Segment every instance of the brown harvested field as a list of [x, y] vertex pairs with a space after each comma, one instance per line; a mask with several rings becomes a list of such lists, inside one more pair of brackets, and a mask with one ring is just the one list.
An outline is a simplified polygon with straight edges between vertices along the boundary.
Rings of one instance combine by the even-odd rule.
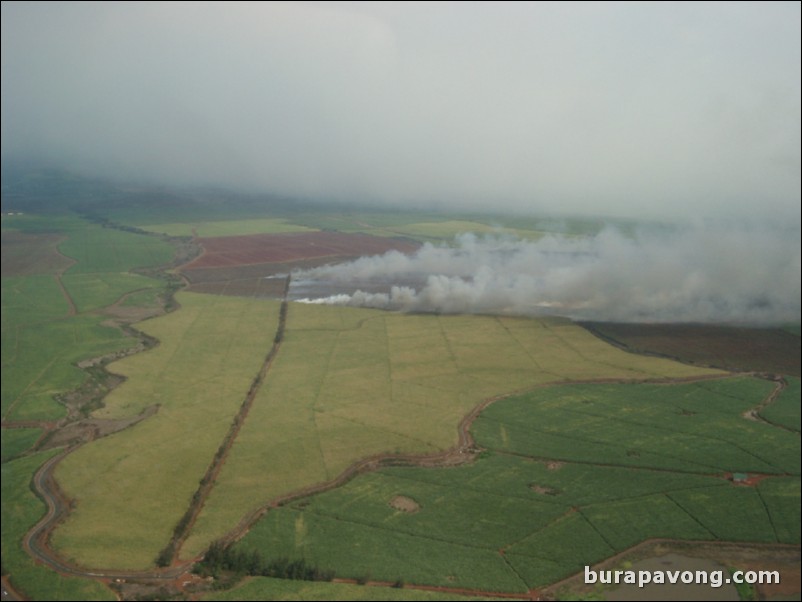
[[201, 268], [215, 268], [270, 263], [286, 263], [318, 258], [335, 258], [382, 254], [391, 250], [397, 250], [404, 253], [411, 253], [419, 247], [418, 243], [406, 240], [372, 236], [365, 234], [353, 234], [320, 231], [304, 233], [261, 234], [231, 237], [200, 238], [196, 241], [205, 249], [202, 255], [184, 267], [185, 271]]
[[686, 363], [737, 371], [755, 371], [800, 376], [801, 352], [800, 337], [781, 329], [692, 324], [641, 324], [588, 322], [581, 324], [600, 338], [631, 351], [673, 358]]
[[3, 276], [18, 276], [38, 274], [47, 274], [57, 272], [70, 266], [74, 261], [58, 253], [57, 244], [64, 240], [64, 236], [57, 234], [31, 234], [13, 231], [4, 231], [0, 237], [1, 257], [1, 270]]
[[408, 254], [419, 248], [419, 244], [411, 241], [360, 234], [347, 234], [335, 232], [312, 232], [305, 233], [265, 234], [234, 237], [202, 238], [198, 239], [204, 250], [202, 255], [180, 269], [190, 283], [189, 290], [194, 292], [240, 296], [277, 298], [283, 296], [285, 283], [284, 277], [272, 278], [268, 276], [286, 274], [295, 269], [306, 269], [334, 262], [354, 259], [363, 255], [381, 254], [393, 249]]
[[200, 293], [263, 298], [280, 298], [284, 295], [285, 283], [285, 278], [270, 278], [268, 277], [281, 271], [274, 269], [273, 264], [259, 264], [255, 266], [243, 266], [245, 267], [259, 267], [262, 273], [246, 276], [241, 275], [240, 268], [215, 268], [183, 272], [191, 284], [187, 290]]

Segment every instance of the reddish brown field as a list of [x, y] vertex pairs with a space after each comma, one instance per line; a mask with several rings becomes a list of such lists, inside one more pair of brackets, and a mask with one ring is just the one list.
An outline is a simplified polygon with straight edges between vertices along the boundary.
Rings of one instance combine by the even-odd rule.
[[271, 275], [286, 274], [295, 269], [306, 269], [338, 261], [344, 261], [366, 255], [382, 254], [390, 250], [411, 253], [420, 247], [418, 243], [400, 239], [378, 237], [362, 234], [349, 234], [334, 232], [313, 232], [306, 233], [266, 234], [231, 237], [201, 238], [197, 241], [203, 248], [203, 252], [198, 258], [182, 267], [181, 271], [190, 283], [189, 290], [204, 293], [232, 295], [236, 296], [277, 298], [283, 296], [285, 284], [283, 276], [272, 280]]
[[614, 323], [584, 323], [585, 327], [598, 336], [630, 351], [674, 358], [687, 363], [738, 371], [751, 371], [775, 373], [799, 376], [801, 360], [800, 337], [780, 329], [758, 328], [693, 324], [636, 324]]
[[419, 245], [411, 241], [360, 234], [351, 234], [322, 231], [307, 233], [262, 234], [231, 237], [199, 238], [197, 242], [204, 248], [204, 253], [183, 269], [214, 268], [270, 263], [286, 263], [326, 257], [352, 257], [381, 254], [394, 249], [407, 254], [417, 249]]
[[2, 276], [15, 276], [52, 273], [65, 269], [74, 262], [57, 251], [57, 244], [65, 239], [62, 235], [54, 234], [31, 234], [12, 231], [2, 232], [1, 242]]

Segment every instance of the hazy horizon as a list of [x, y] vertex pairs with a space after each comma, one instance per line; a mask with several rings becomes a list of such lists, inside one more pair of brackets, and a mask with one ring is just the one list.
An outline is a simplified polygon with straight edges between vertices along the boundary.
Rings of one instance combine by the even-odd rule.
[[718, 216], [754, 217], [767, 215], [798, 221], [800, 194], [800, 7], [798, 3], [590, 4], [538, 3], [40, 3], [2, 2], [2, 159], [31, 160], [89, 175], [176, 185], [217, 185], [238, 190], [400, 207], [431, 202], [442, 208], [467, 211], [490, 206], [501, 211], [657, 217]]

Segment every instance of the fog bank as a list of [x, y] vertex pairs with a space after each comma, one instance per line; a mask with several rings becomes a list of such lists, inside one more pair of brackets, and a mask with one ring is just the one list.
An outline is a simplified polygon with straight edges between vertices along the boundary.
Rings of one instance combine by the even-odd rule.
[[472, 2], [468, 3], [264, 2], [2, 2], [2, 104], [0, 112], [1, 159], [33, 160], [85, 174], [175, 185], [207, 185], [313, 199], [464, 210], [491, 207], [515, 212], [672, 217], [694, 214], [751, 216], [780, 213], [799, 222], [800, 178], [800, 4], [795, 2], [653, 3]]

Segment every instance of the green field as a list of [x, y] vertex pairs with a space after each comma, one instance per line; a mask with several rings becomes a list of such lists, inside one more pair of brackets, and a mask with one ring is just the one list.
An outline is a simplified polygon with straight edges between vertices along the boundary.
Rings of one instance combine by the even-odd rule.
[[691, 385], [570, 385], [544, 391], [537, 391], [490, 407], [474, 423], [473, 432], [490, 447], [509, 452], [560, 460], [658, 468], [681, 471], [706, 473], [727, 471], [798, 475], [800, 471], [799, 439], [797, 435], [765, 424], [743, 419], [741, 413], [760, 402], [773, 389], [773, 383], [757, 379], [744, 378], [704, 382]]
[[[799, 543], [799, 436], [740, 417], [743, 408], [756, 405], [772, 384], [745, 378], [677, 385], [573, 385], [548, 387], [492, 404], [475, 422], [476, 443], [492, 451], [473, 465], [443, 469], [391, 468], [358, 477], [343, 487], [271, 510], [238, 545], [242, 550], [257, 549], [266, 557], [304, 558], [314, 564], [334, 569], [338, 576], [356, 578], [363, 574], [389, 581], [400, 575], [409, 582], [515, 592], [545, 586], [649, 538]], [[758, 449], [763, 463], [777, 474], [786, 468], [794, 475], [766, 478], [755, 487], [735, 486], [722, 476], [724, 470], [744, 470]], [[683, 457], [660, 442], [659, 430], [681, 442], [690, 435]], [[392, 499], [401, 494], [419, 505], [416, 512], [403, 512], [391, 506]], [[615, 423], [622, 420], [631, 434], [617, 444], [631, 453], [619, 453], [609, 440], [625, 436]], [[744, 445], [743, 454], [733, 455], [731, 448]], [[795, 456], [796, 466], [785, 466]]]
[[423, 240], [430, 240], [452, 239], [460, 234], [471, 233], [482, 235], [501, 235], [527, 239], [537, 239], [546, 233], [542, 231], [505, 227], [498, 225], [482, 223], [476, 221], [456, 220], [447, 220], [432, 222], [420, 222], [395, 226], [390, 229], [397, 235], [403, 235]]
[[788, 386], [775, 401], [759, 412], [762, 417], [771, 422], [799, 432], [802, 430], [802, 422], [800, 419], [800, 399], [802, 391], [800, 385], [800, 378], [787, 377]]
[[231, 220], [187, 222], [142, 225], [142, 228], [149, 231], [175, 236], [221, 237], [226, 236], [241, 236], [255, 234], [270, 234], [292, 232], [308, 232], [317, 230], [301, 225], [292, 223], [282, 218], [253, 218], [245, 220]]
[[403, 236], [423, 241], [449, 241], [459, 234], [468, 233], [514, 236], [525, 239], [536, 239], [549, 232], [573, 236], [597, 232], [603, 224], [597, 221], [538, 219], [528, 218], [512, 219], [502, 216], [478, 215], [465, 219], [455, 219], [453, 215], [430, 212], [375, 212], [351, 211], [340, 213], [330, 213], [298, 211], [285, 213], [285, 217], [273, 217], [233, 215], [219, 215], [204, 207], [196, 217], [190, 209], [182, 214], [167, 214], [163, 217], [171, 217], [177, 221], [157, 222], [147, 220], [162, 217], [158, 214], [144, 213], [133, 215], [126, 213], [112, 214], [118, 219], [122, 218], [148, 231], [176, 236], [196, 236], [203, 237], [236, 236], [253, 234], [331, 230], [349, 233], [366, 233], [378, 236]]
[[2, 431], [2, 462], [5, 462], [20, 455], [32, 447], [42, 434], [43, 430], [38, 428], [4, 428]]
[[272, 499], [313, 484], [333, 479], [358, 459], [375, 454], [438, 452], [456, 445], [458, 421], [485, 398], [556, 381], [606, 377], [638, 380], [667, 376], [688, 376], [716, 373], [664, 360], [628, 354], [604, 343], [568, 321], [474, 316], [403, 315], [363, 309], [297, 304], [290, 306], [285, 337], [281, 350], [183, 551], [190, 558], [232, 528], [245, 514]]
[[78, 262], [68, 270], [68, 274], [94, 274], [126, 272], [137, 267], [164, 265], [172, 259], [173, 249], [168, 243], [156, 237], [122, 231], [112, 228], [106, 228], [92, 224], [70, 231], [66, 241], [58, 246], [61, 252]]
[[81, 360], [110, 353], [132, 346], [132, 341], [116, 328], [105, 325], [106, 317], [91, 312], [112, 303], [131, 290], [144, 289], [158, 292], [164, 286], [160, 281], [129, 273], [130, 268], [168, 262], [172, 253], [171, 247], [158, 239], [100, 227], [75, 218], [57, 217], [20, 216], [3, 222], [4, 230], [11, 227], [22, 233], [57, 232], [65, 236], [58, 249], [76, 261], [63, 276], [64, 288], [75, 304], [78, 314], [72, 315], [70, 303], [61, 288], [54, 268], [47, 273], [24, 275], [2, 275], [2, 367], [4, 375], [13, 375], [2, 380], [2, 411], [4, 420], [49, 420], [63, 417], [66, 410], [54, 400], [54, 395], [74, 389], [86, 380], [86, 375], [75, 366]]
[[45, 513], [45, 504], [35, 496], [30, 487], [31, 476], [43, 462], [54, 455], [57, 451], [50, 451], [4, 463], [2, 467], [2, 551], [3, 573], [9, 574], [12, 584], [22, 589], [32, 600], [116, 600], [115, 594], [99, 582], [89, 579], [65, 577], [38, 564], [23, 550], [21, 542], [24, 535]]
[[[246, 514], [284, 495], [334, 479], [358, 460], [372, 455], [436, 453], [456, 445], [459, 420], [485, 399], [504, 395], [474, 421], [472, 433], [487, 452], [474, 464], [442, 469], [390, 468], [356, 477], [344, 486], [272, 509], [237, 546], [259, 549], [267, 557], [303, 557], [344, 577], [516, 592], [546, 585], [650, 537], [800, 544], [800, 382], [797, 378], [760, 416], [790, 431], [741, 417], [770, 393], [773, 383], [746, 377], [667, 385], [642, 381], [722, 374], [715, 371], [620, 351], [566, 320], [476, 316], [407, 315], [354, 308], [291, 304], [281, 347], [180, 556], [187, 560], [233, 529]], [[156, 406], [158, 412], [136, 425], [83, 446], [58, 465], [55, 476], [74, 503], [67, 520], [54, 531], [51, 544], [62, 557], [90, 569], [151, 567], [185, 511], [274, 341], [279, 302], [179, 292], [176, 311], [135, 325], [159, 342], [153, 349], [110, 364], [109, 369], [127, 378], [92, 416], [124, 420]], [[136, 268], [168, 264], [174, 251], [163, 238], [100, 225], [66, 214], [3, 217], [3, 232], [14, 232], [13, 253], [4, 254], [2, 289], [2, 419], [45, 428], [66, 414], [57, 398], [88, 380], [77, 363], [135, 345], [103, 312], [109, 306], [159, 309], [166, 282], [133, 272]], [[573, 235], [599, 231], [603, 222], [364, 211], [325, 214], [285, 204], [268, 216], [254, 204], [232, 208], [183, 202], [134, 207], [122, 202], [96, 205], [97, 215], [177, 236], [212, 236], [325, 229], [442, 241], [466, 231], [535, 238], [553, 230]], [[61, 576], [35, 563], [21, 548], [21, 538], [45, 510], [30, 488], [31, 475], [54, 451], [30, 454], [43, 428], [3, 428], [3, 569], [30, 599], [112, 599], [113, 592], [99, 583]], [[210, 599], [454, 599], [429, 592], [257, 578]], [[726, 471], [769, 475], [754, 487], [734, 486], [723, 477]], [[401, 495], [418, 509], [403, 512], [390, 504]], [[621, 380], [628, 384], [589, 384], [597, 380]]]
[[105, 398], [105, 407], [94, 414], [103, 418], [130, 417], [157, 403], [158, 413], [138, 425], [82, 447], [59, 464], [56, 475], [66, 492], [77, 500], [77, 508], [54, 534], [53, 543], [65, 556], [86, 567], [141, 568], [152, 565], [190, 501], [273, 342], [277, 325], [278, 303], [185, 293], [177, 295], [180, 311], [137, 324], [140, 329], [162, 342], [156, 348], [111, 364], [110, 370], [126, 376], [128, 380]]
[[203, 600], [238, 601], [282, 600], [293, 601], [380, 601], [403, 600], [419, 601], [474, 600], [495, 600], [495, 598], [464, 596], [411, 589], [402, 589], [351, 584], [292, 581], [263, 577], [249, 578], [231, 590], [204, 595]]

